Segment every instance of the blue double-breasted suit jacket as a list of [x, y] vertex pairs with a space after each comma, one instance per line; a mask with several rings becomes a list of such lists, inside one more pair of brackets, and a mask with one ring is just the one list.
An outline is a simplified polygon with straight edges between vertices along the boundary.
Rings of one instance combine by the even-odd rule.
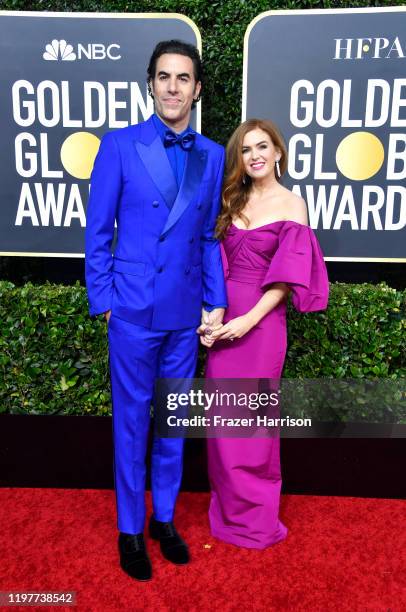
[[[196, 326], [200, 323], [202, 304], [210, 307], [227, 304], [219, 244], [213, 236], [216, 218], [219, 213], [224, 162], [224, 148], [197, 133], [194, 147], [188, 153], [182, 181], [179, 190], [160, 136], [151, 118], [143, 123], [106, 134], [102, 140], [93, 171], [87, 217], [86, 242], [86, 277], [91, 315], [111, 310], [118, 318], [153, 329], [173, 330]], [[117, 242], [112, 255], [115, 221], [117, 225]]]

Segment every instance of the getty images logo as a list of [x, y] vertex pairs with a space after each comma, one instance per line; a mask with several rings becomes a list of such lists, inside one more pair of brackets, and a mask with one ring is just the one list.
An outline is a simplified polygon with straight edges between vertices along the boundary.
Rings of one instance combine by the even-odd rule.
[[369, 38], [341, 38], [335, 39], [335, 52], [334, 59], [337, 60], [360, 60], [368, 57], [372, 59], [404, 58], [405, 54], [398, 36], [397, 38], [391, 39], [381, 37], [377, 38]]
[[84, 45], [79, 43], [75, 52], [73, 46], [64, 40], [58, 40], [54, 39], [51, 43], [46, 44], [42, 59], [49, 61], [73, 61], [85, 58], [89, 60], [100, 60], [107, 59], [115, 61], [121, 59], [121, 55], [118, 54], [118, 50], [120, 49], [120, 45], [116, 44], [105, 45], [101, 43], [91, 43]]

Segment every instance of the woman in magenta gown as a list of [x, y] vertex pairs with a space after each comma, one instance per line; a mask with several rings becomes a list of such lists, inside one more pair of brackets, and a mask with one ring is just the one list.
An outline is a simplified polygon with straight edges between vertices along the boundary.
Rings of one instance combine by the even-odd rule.
[[[202, 337], [202, 343], [209, 347], [206, 378], [280, 378], [283, 368], [287, 344], [286, 319], [286, 300], [290, 292], [294, 307], [301, 313], [326, 309], [328, 297], [328, 280], [322, 253], [315, 235], [307, 223], [307, 209], [304, 201], [280, 184], [279, 180], [287, 165], [286, 149], [278, 130], [272, 122], [252, 119], [242, 124], [233, 134], [227, 148], [227, 167], [223, 193], [223, 208], [217, 224], [217, 234], [222, 240], [222, 252], [227, 286], [228, 304], [222, 327]], [[208, 438], [208, 465], [211, 490], [209, 517], [212, 534], [223, 541], [244, 547], [262, 549], [286, 538], [287, 530], [278, 517], [281, 485], [279, 437], [253, 438]]]

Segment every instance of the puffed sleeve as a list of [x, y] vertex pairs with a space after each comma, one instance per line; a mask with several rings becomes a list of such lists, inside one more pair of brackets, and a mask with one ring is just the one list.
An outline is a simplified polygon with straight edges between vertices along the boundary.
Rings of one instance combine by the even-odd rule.
[[329, 291], [329, 286], [326, 267], [318, 241], [313, 231], [310, 227], [288, 220], [281, 228], [279, 235], [279, 242], [278, 247], [270, 263], [269, 268], [262, 284], [262, 289], [266, 291], [271, 283], [282, 282], [290, 285], [292, 292], [292, 303], [298, 312], [306, 312], [323, 310], [327, 307]]

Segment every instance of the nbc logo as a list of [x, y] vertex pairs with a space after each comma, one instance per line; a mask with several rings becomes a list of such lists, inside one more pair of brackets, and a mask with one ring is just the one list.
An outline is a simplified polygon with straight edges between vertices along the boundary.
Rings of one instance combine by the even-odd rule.
[[66, 42], [66, 40], [58, 40], [54, 39], [51, 43], [46, 44], [45, 51], [42, 56], [44, 60], [51, 61], [57, 61], [94, 60], [110, 60], [115, 61], [121, 59], [120, 50], [120, 45], [116, 43], [105, 45], [102, 43], [90, 43], [84, 44], [78, 43], [76, 48]]
[[72, 61], [76, 60], [76, 55], [73, 51], [73, 47], [64, 40], [59, 40], [54, 39], [50, 44], [48, 43], [45, 48], [46, 49], [43, 55], [43, 60], [54, 61], [58, 61], [59, 59], [63, 61]]

